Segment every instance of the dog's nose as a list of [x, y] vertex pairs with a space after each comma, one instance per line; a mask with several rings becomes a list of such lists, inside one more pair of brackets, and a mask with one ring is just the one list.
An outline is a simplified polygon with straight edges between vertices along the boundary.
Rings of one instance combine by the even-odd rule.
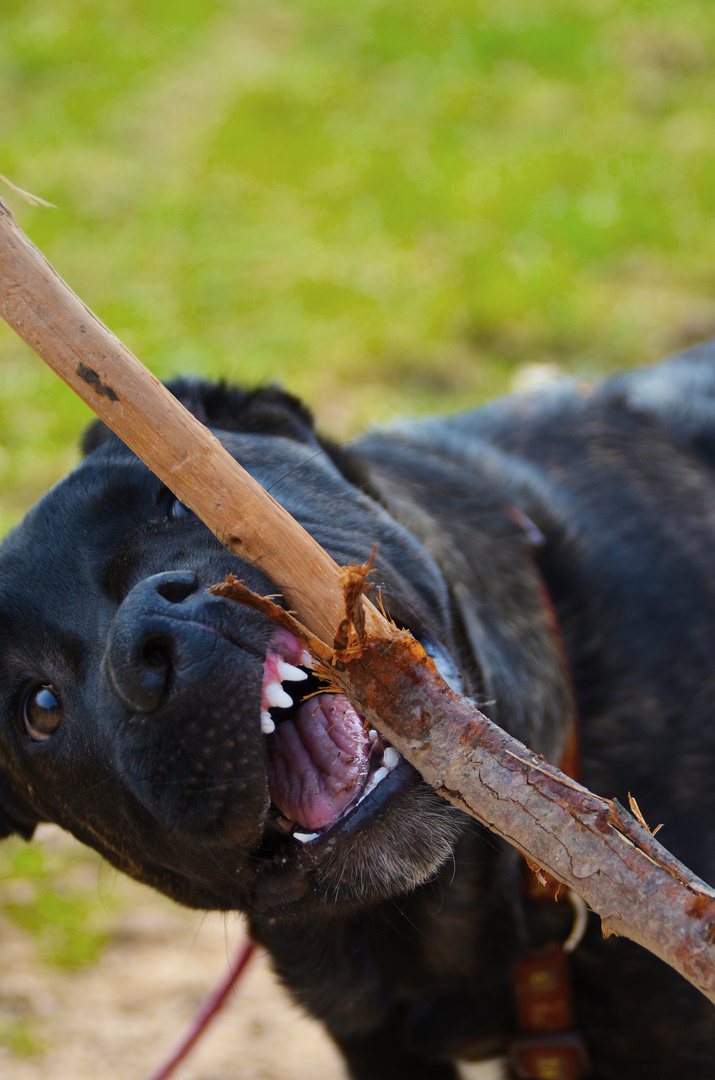
[[203, 653], [210, 652], [215, 642], [212, 635], [202, 632], [190, 618], [191, 599], [198, 589], [198, 578], [192, 571], [173, 571], [154, 575], [144, 580], [132, 589], [119, 608], [112, 627], [105, 657], [106, 668], [116, 692], [133, 712], [148, 714], [156, 710], [170, 692], [173, 681], [185, 670], [201, 661]]

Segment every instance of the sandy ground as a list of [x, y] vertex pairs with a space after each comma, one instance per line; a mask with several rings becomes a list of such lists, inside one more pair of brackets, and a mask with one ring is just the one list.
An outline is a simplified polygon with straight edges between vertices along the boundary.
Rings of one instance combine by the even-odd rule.
[[[228, 954], [232, 954], [245, 933], [240, 919], [189, 912], [119, 875], [111, 888], [118, 891], [121, 905], [113, 924], [110, 942], [96, 965], [69, 974], [40, 963], [35, 945], [27, 935], [0, 919], [0, 1020], [24, 1017], [43, 1044], [42, 1052], [27, 1058], [0, 1047], [0, 1077], [4, 1080], [91, 1080], [109, 1075], [114, 1080], [145, 1080], [163, 1059], [205, 997], [224, 973]], [[190, 1057], [176, 1070], [176, 1080], [346, 1080], [340, 1057], [317, 1023], [304, 1016], [289, 1000], [273, 976], [265, 956], [253, 959], [233, 996]], [[499, 1073], [487, 1065], [464, 1073], [475, 1080], [495, 1080]]]

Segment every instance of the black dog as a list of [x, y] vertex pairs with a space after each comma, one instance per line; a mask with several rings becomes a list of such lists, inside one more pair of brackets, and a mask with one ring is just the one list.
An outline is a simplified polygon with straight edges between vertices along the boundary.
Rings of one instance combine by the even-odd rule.
[[[29, 836], [38, 821], [57, 821], [124, 871], [190, 906], [244, 911], [294, 996], [323, 1021], [344, 1051], [353, 1077], [369, 1080], [446, 1080], [457, 1075], [453, 1062], [504, 1053], [515, 1028], [511, 981], [515, 960], [528, 948], [569, 934], [570, 908], [524, 899], [520, 861], [511, 850], [438, 798], [397, 754], [368, 731], [345, 698], [320, 692], [298, 643], [250, 611], [205, 592], [230, 570], [261, 594], [277, 591], [258, 565], [241, 565], [104, 426], [95, 423], [85, 438], [85, 461], [36, 506], [0, 550], [0, 829]], [[414, 631], [450, 679], [517, 737], [558, 761], [575, 700], [580, 714], [583, 780], [593, 791], [625, 800], [630, 790], [672, 851], [705, 880], [715, 879], [715, 348], [709, 345], [660, 366], [587, 387], [565, 382], [456, 417], [399, 425], [340, 449], [317, 439], [305, 408], [278, 390], [246, 392], [182, 381], [172, 389], [341, 564], [363, 560], [379, 545], [374, 582], [394, 619]], [[595, 918], [572, 964], [578, 1022], [600, 1080], [711, 1080], [715, 1075], [715, 1010], [672, 971], [626, 939], [603, 940]]]

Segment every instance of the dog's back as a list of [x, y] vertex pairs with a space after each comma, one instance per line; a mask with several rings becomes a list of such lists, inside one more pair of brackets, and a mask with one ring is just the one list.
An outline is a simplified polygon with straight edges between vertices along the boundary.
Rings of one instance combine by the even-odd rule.
[[[690, 351], [663, 364], [591, 385], [564, 380], [538, 392], [512, 396], [478, 410], [451, 417], [408, 423], [360, 439], [359, 452], [370, 460], [374, 481], [394, 515], [421, 529], [425, 543], [445, 534], [450, 543], [432, 543], [449, 581], [467, 581], [470, 611], [463, 618], [479, 656], [491, 614], [481, 601], [488, 596], [498, 559], [484, 544], [485, 531], [498, 546], [509, 542], [490, 521], [517, 507], [524, 527], [524, 561], [535, 560], [558, 616], [580, 717], [584, 782], [596, 792], [625, 802], [632, 791], [651, 826], [663, 823], [662, 842], [706, 881], [715, 882], [715, 662], [715, 345]], [[711, 1078], [715, 1073], [715, 1018], [710, 1004], [629, 941], [601, 941], [597, 924], [574, 961], [583, 1025], [598, 1048], [599, 1077], [647, 1076]], [[534, 743], [524, 705], [510, 708], [508, 680], [519, 676], [515, 669], [495, 673], [498, 721]], [[514, 605], [520, 584], [512, 569], [508, 603]], [[534, 686], [543, 686], [543, 656], [534, 665]], [[464, 612], [464, 590], [455, 596], [455, 605]]]

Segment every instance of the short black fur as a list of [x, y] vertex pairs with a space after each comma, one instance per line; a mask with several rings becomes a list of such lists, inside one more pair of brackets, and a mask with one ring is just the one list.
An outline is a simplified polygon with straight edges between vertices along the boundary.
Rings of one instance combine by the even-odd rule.
[[[283, 982], [337, 1039], [355, 1080], [454, 1080], [455, 1061], [503, 1054], [512, 1031], [511, 970], [524, 946], [568, 933], [568, 906], [531, 905], [522, 898], [520, 861], [507, 847], [444, 803], [405, 765], [366, 800], [358, 828], [350, 815], [315, 844], [300, 844], [279, 830], [266, 775], [266, 744], [259, 723], [263, 661], [273, 629], [261, 616], [207, 594], [206, 587], [233, 571], [259, 592], [276, 592], [259, 567], [239, 563], [191, 514], [177, 511], [172, 496], [108, 429], [97, 423], [84, 436], [85, 461], [34, 508], [0, 548], [0, 835], [30, 835], [37, 821], [56, 820], [128, 873], [188, 905], [247, 912], [254, 937], [269, 949]], [[584, 782], [599, 793], [625, 800], [630, 790], [672, 851], [706, 880], [715, 881], [715, 664], [715, 346], [710, 344], [655, 367], [589, 386], [565, 382], [454, 417], [398, 425], [339, 447], [316, 436], [308, 409], [278, 388], [250, 391], [185, 379], [173, 383], [174, 392], [340, 563], [363, 561], [378, 544], [374, 582], [393, 617], [450, 655], [464, 687], [492, 717], [537, 750], [557, 761], [575, 705], [581, 718]], [[715, 1014], [709, 1003], [653, 957], [624, 939], [603, 940], [595, 917], [573, 963], [578, 1015], [600, 1080], [713, 1080]], [[23, 719], [24, 702], [42, 686], [51, 686], [65, 709], [61, 725], [47, 740], [31, 737]]]

